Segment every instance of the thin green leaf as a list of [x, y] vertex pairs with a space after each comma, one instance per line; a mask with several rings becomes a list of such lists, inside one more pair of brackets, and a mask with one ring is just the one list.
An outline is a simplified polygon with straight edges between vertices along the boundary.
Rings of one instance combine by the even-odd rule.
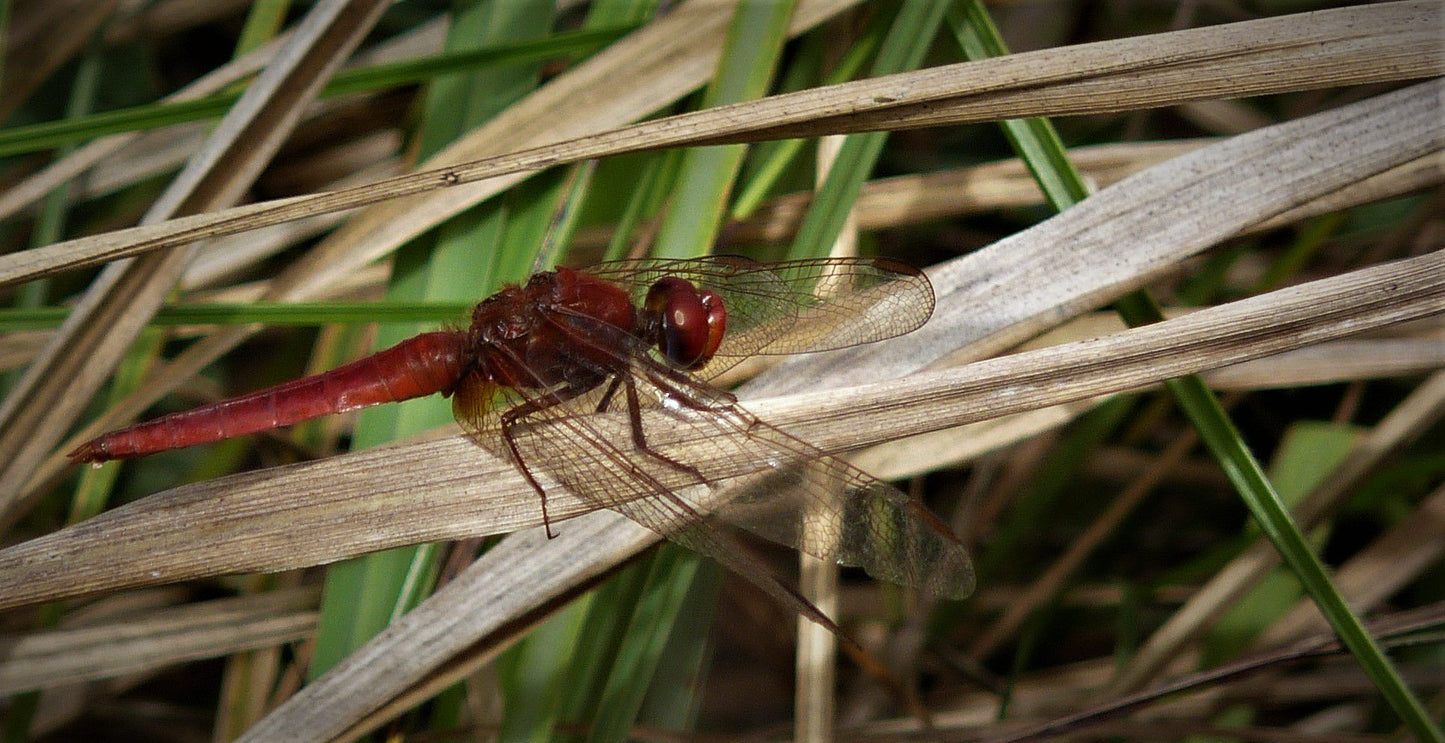
[[[692, 257], [706, 253], [715, 241], [733, 184], [747, 149], [742, 144], [691, 149], [686, 152], [658, 237], [655, 254], [661, 257]], [[701, 103], [705, 108], [759, 98], [766, 93], [781, 53], [794, 2], [741, 3], [733, 17], [728, 39], [718, 71]]]
[[[790, 258], [824, 256], [837, 239], [865, 181], [873, 169], [887, 137], [886, 131], [849, 136], [830, 168], [824, 183], [815, 196], [788, 252]], [[950, 5], [929, 0], [907, 0], [901, 6], [870, 70], [872, 76], [880, 76], [918, 68]]]
[[663, 545], [654, 559], [647, 584], [640, 598], [602, 697], [588, 737], [589, 743], [604, 743], [628, 740], [635, 721], [678, 616], [687, 606], [695, 575], [704, 557], [674, 545]]

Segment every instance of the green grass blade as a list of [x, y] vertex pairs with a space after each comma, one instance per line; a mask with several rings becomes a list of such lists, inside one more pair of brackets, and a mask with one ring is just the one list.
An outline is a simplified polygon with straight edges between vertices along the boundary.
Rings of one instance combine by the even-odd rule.
[[676, 164], [680, 161], [680, 155], [675, 151], [660, 153], [649, 153], [640, 168], [633, 170], [636, 174], [631, 183], [630, 194], [622, 210], [611, 237], [602, 257], [603, 261], [620, 260], [628, 256], [634, 232], [648, 215], [655, 214], [665, 200], [661, 184], [665, 181], [670, 182], [672, 173], [676, 169], [667, 167], [669, 163]]
[[291, 0], [274, 0], [270, 2], [260, 2], [252, 4], [246, 18], [245, 23], [239, 35], [234, 55], [239, 57], [263, 45], [277, 35], [285, 23], [286, 17], [292, 6]]
[[[737, 220], [746, 219], [774, 192], [783, 178], [794, 170], [796, 161], [810, 140], [802, 139], [790, 139], [756, 144], [754, 163], [748, 170], [745, 181], [731, 209], [730, 217]], [[822, 80], [823, 85], [835, 85], [854, 79], [878, 50], [884, 35], [884, 27], [880, 24], [872, 24], [852, 43], [837, 64]], [[794, 69], [801, 63], [821, 63], [825, 50], [821, 42], [810, 46], [799, 55], [809, 54], [811, 58], [795, 61]]]
[[[560, 666], [559, 678], [567, 679], [566, 692], [558, 698], [559, 720], [575, 725], [586, 725], [597, 716], [603, 693], [609, 683], [619, 650], [627, 639], [627, 631], [652, 571], [653, 553], [627, 566], [594, 592], [583, 633], [588, 641], [577, 648], [568, 666]], [[568, 740], [580, 740], [582, 735], [569, 736]]]
[[[744, 144], [691, 149], [686, 152], [670, 203], [659, 232], [655, 253], [662, 257], [691, 257], [706, 253], [715, 240], [728, 201], [728, 197], [746, 152]], [[703, 100], [703, 106], [710, 107], [759, 98], [767, 92], [785, 40], [793, 2], [741, 3], [734, 14], [718, 71]]]
[[[838, 237], [864, 182], [874, 167], [888, 135], [883, 132], [849, 136], [836, 157], [821, 188], [820, 187], [788, 252], [790, 258], [825, 256]], [[870, 70], [873, 77], [914, 69], [921, 63], [941, 23], [948, 4], [926, 0], [907, 0], [901, 6]]]
[[[185, 304], [169, 304], [162, 307], [151, 320], [151, 325], [159, 327], [194, 325], [236, 325], [257, 324], [306, 327], [334, 324], [371, 323], [429, 323], [463, 321], [475, 301], [421, 301], [415, 302], [280, 302]], [[57, 328], [72, 311], [63, 307], [41, 307], [32, 309], [0, 309], [0, 332]]]
[[701, 560], [693, 577], [690, 588], [660, 656], [660, 660], [653, 674], [652, 684], [638, 713], [638, 719], [657, 729], [676, 730], [693, 730], [696, 726], [705, 670], [714, 650], [710, 638], [710, 630], [716, 618], [717, 603], [722, 581], [722, 568], [712, 560]]
[[660, 548], [627, 630], [591, 725], [588, 743], [608, 743], [628, 740], [644, 698], [653, 681], [657, 667], [679, 615], [688, 606], [694, 585], [693, 579], [703, 558], [685, 549], [668, 544]]
[[496, 739], [500, 743], [554, 740], [559, 711], [556, 702], [571, 693], [574, 680], [553, 672], [556, 668], [569, 666], [575, 657], [593, 643], [586, 623], [596, 592], [570, 603], [497, 660], [497, 671], [501, 685], [508, 690], [507, 711]]
[[384, 89], [419, 83], [444, 75], [473, 70], [480, 71], [493, 67], [509, 67], [561, 58], [574, 59], [593, 53], [636, 29], [636, 25], [631, 24], [557, 33], [537, 39], [505, 42], [499, 41], [482, 48], [455, 51], [433, 57], [386, 64], [342, 72], [324, 89], [323, 96], [337, 96]]
[[[1358, 437], [1358, 430], [1340, 424], [1306, 421], [1291, 426], [1280, 443], [1267, 474], [1289, 506], [1293, 507], [1331, 475], [1345, 460]], [[1210, 666], [1225, 662], [1248, 650], [1258, 636], [1293, 607], [1303, 590], [1292, 572], [1286, 568], [1277, 570], [1258, 584], [1210, 627], [1205, 644], [1204, 663]], [[1316, 550], [1322, 545], [1328, 529], [1321, 528], [1310, 536]], [[1250, 534], [1251, 540], [1259, 534]]]

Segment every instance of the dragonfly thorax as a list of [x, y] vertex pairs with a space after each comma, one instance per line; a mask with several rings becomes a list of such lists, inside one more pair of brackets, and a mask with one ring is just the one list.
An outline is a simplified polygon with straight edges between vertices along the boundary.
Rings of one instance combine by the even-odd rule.
[[525, 285], [507, 288], [476, 306], [470, 332], [477, 359], [477, 370], [484, 379], [513, 388], [544, 388], [559, 385], [589, 387], [626, 366], [625, 354], [617, 353], [636, 344], [637, 313], [627, 292], [614, 284], [564, 267], [555, 271], [537, 274]]

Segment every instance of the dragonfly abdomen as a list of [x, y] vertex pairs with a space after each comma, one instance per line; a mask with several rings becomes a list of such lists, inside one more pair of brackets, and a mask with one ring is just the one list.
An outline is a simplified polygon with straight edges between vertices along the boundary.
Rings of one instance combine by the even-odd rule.
[[473, 358], [465, 332], [424, 333], [385, 350], [330, 371], [186, 411], [174, 413], [102, 435], [68, 453], [73, 461], [101, 462], [113, 459], [135, 457], [260, 432], [331, 414], [379, 404], [421, 397], [439, 392], [450, 394], [471, 364]]

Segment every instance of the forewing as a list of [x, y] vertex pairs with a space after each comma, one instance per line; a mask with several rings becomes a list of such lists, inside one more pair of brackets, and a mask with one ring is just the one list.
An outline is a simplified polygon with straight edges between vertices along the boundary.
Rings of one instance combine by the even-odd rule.
[[626, 287], [639, 304], [653, 283], [664, 276], [677, 276], [717, 292], [722, 297], [729, 324], [721, 348], [699, 375], [708, 379], [749, 356], [802, 353], [842, 348], [898, 336], [920, 327], [930, 317], [935, 302], [931, 286], [923, 273], [902, 263], [876, 258], [831, 258], [765, 263], [735, 256], [715, 256], [693, 259], [620, 261], [589, 268], [588, 272]]

